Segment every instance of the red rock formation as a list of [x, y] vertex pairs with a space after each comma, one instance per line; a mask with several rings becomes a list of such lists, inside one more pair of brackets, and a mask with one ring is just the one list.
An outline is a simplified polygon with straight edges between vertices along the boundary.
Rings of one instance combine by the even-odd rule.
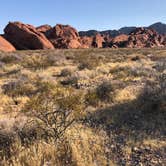
[[99, 34], [97, 34], [93, 37], [89, 37], [87, 36], [81, 37], [80, 42], [81, 40], [81, 47], [84, 48], [102, 48], [104, 43], [105, 43], [104, 37], [103, 37]]
[[80, 38], [81, 48], [91, 48], [92, 47], [93, 37], [89, 37], [85, 36]]
[[68, 25], [64, 25], [58, 24], [56, 26], [49, 30], [48, 30], [46, 34], [45, 34], [47, 38], [51, 41], [55, 48], [80, 48], [81, 46], [81, 44], [79, 40], [79, 35], [76, 29]]
[[111, 43], [113, 39], [109, 34], [107, 35], [103, 35], [104, 40], [103, 44], [103, 48], [107, 48], [110, 47], [110, 43]]
[[128, 40], [129, 36], [124, 34], [117, 36], [110, 42], [110, 46], [114, 48], [123, 47], [124, 47], [126, 43]]
[[166, 46], [166, 35], [164, 35], [162, 44], [165, 46]]
[[6, 27], [4, 30], [5, 34], [4, 37], [14, 45], [16, 49], [22, 50], [29, 49], [33, 50], [36, 49], [54, 49], [53, 45], [52, 45], [46, 37], [41, 33], [36, 30], [36, 28], [31, 25], [20, 23], [22, 22], [10, 22]]
[[114, 38], [110, 43], [110, 47], [118, 48], [119, 47], [137, 48], [154, 47], [163, 47], [164, 45], [164, 38], [163, 36], [158, 34], [155, 30], [143, 28], [136, 28], [135, 30], [128, 35], [120, 35]]
[[92, 47], [97, 48], [102, 48], [103, 47], [104, 39], [100, 34], [96, 34], [93, 38], [92, 45]]
[[44, 24], [46, 25], [42, 25], [36, 28], [37, 30], [38, 31], [44, 33], [44, 34], [48, 32], [46, 31], [49, 31], [52, 27], [50, 25]]
[[1, 36], [0, 37], [0, 51], [9, 52], [15, 51], [15, 49], [13, 45], [11, 44], [5, 39]]
[[161, 47], [163, 46], [162, 41], [164, 40], [162, 36], [158, 34], [155, 30], [143, 28], [137, 28], [136, 30], [129, 34], [129, 37], [127, 43], [124, 45], [127, 47], [132, 48], [136, 48], [153, 47]]
[[154, 30], [147, 28], [134, 28], [134, 31], [128, 35], [122, 34], [113, 38], [110, 35], [112, 34], [108, 31], [106, 34], [100, 34], [95, 31], [94, 36], [89, 37], [87, 36], [80, 36], [76, 29], [68, 25], [64, 25], [58, 24], [52, 28], [51, 26], [47, 25], [43, 25], [36, 28], [31, 25], [25, 24], [18, 22], [10, 22], [5, 29], [5, 33], [4, 38], [8, 40], [17, 49], [23, 50], [26, 49], [45, 49], [64, 48], [100, 48], [111, 47], [115, 48], [124, 47], [133, 48], [156, 47], [162, 47], [166, 46], [166, 36], [160, 35]]

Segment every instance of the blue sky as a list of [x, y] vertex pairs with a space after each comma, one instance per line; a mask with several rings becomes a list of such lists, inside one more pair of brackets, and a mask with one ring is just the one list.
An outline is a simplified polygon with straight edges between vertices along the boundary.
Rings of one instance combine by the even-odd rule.
[[155, 22], [162, 22], [166, 23], [166, 0], [1, 0], [0, 5], [1, 5], [0, 20], [0, 31], [1, 33], [8, 21], [20, 21], [38, 26], [46, 23], [51, 25], [55, 25], [56, 23], [69, 24], [73, 26], [79, 30], [84, 30], [95, 29], [99, 30], [112, 29], [117, 29], [124, 26], [146, 26], [151, 24]]

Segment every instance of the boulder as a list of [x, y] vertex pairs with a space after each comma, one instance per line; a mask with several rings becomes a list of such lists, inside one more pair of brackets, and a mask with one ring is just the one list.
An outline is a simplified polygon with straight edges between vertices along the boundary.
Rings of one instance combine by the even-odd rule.
[[116, 48], [121, 47], [125, 47], [125, 45], [128, 40], [129, 36], [124, 34], [120, 35], [119, 35], [112, 39], [112, 41], [110, 43], [110, 47]]
[[44, 33], [44, 34], [48, 32], [46, 31], [49, 31], [52, 27], [50, 25], [46, 24], [44, 25], [42, 25], [38, 27], [36, 27], [37, 31], [40, 32]]
[[0, 51], [9, 52], [15, 51], [15, 50], [14, 46], [1, 36], [0, 37]]
[[28, 24], [24, 24], [20, 22], [9, 22], [9, 23], [4, 30], [5, 33], [4, 36], [8, 41], [14, 45], [16, 49], [21, 50], [25, 50], [29, 49], [33, 50], [38, 49], [54, 49], [53, 45], [50, 42], [45, 36], [45, 35], [38, 31], [36, 29], [34, 26]]
[[52, 28], [45, 33], [46, 36], [51, 42], [54, 46], [56, 48], [67, 48], [65, 49], [72, 48], [79, 48], [81, 47], [80, 38], [78, 33], [76, 29], [68, 25], [64, 25], [58, 24]]

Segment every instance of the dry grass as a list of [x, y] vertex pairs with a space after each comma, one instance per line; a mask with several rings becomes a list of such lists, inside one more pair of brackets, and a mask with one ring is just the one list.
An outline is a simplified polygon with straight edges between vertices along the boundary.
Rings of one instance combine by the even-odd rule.
[[[139, 164], [146, 165], [164, 165], [164, 152], [166, 137], [165, 138], [166, 120], [166, 105], [165, 101], [166, 93], [165, 89], [166, 83], [166, 49], [79, 49], [78, 50], [30, 51], [18, 51], [14, 53], [0, 53], [0, 154], [0, 165], [18, 165], [36, 166], [40, 165], [75, 166], [87, 166], [128, 165], [133, 165], [134, 160], [138, 156], [137, 151], [142, 150]], [[64, 135], [63, 140], [59, 140], [55, 143], [51, 137], [46, 139], [38, 136], [39, 130], [33, 126], [25, 128], [27, 118], [23, 111], [26, 107], [33, 99], [47, 91], [42, 98], [48, 99], [29, 107], [28, 111], [34, 112], [34, 108], [41, 108], [40, 112], [44, 110], [44, 101], [46, 102], [54, 91], [54, 87], [61, 86], [60, 93], [57, 93], [57, 98], [61, 98], [63, 92], [63, 99], [58, 103], [66, 109], [80, 109], [84, 116], [80, 117], [76, 122], [67, 129]], [[160, 152], [160, 161], [155, 158], [156, 152]], [[76, 94], [81, 94], [81, 96], [74, 97]], [[53, 86], [46, 86], [46, 82]], [[143, 149], [150, 148], [149, 152]], [[151, 159], [147, 158], [151, 155]], [[149, 159], [147, 164], [146, 159]], [[72, 97], [66, 98], [70, 95]], [[84, 102], [79, 103], [80, 100]]]

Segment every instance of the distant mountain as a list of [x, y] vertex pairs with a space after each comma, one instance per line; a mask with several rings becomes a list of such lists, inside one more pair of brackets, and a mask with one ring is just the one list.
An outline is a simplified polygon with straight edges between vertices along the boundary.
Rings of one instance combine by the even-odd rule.
[[80, 31], [79, 34], [81, 36], [88, 36], [89, 37], [94, 36], [98, 33], [100, 32], [96, 30], [89, 30], [87, 31]]
[[[121, 34], [125, 34], [127, 35], [129, 34], [137, 28], [138, 27], [133, 26], [131, 27], [123, 27], [118, 30], [110, 30], [100, 31], [94, 30], [84, 31], [80, 31], [79, 34], [81, 36], [88, 36], [90, 37], [96, 35], [98, 33], [100, 33], [102, 35], [108, 35], [112, 37], [115, 37]], [[154, 29], [155, 30], [160, 34], [166, 34], [166, 24], [159, 22], [157, 23], [155, 23], [146, 28], [150, 29]]]
[[166, 34], [166, 24], [160, 22], [153, 24], [148, 27], [151, 28], [155, 30], [160, 34]]
[[137, 28], [135, 27], [124, 27], [118, 30], [120, 33], [121, 34], [128, 34], [135, 30]]
[[80, 31], [79, 34], [81, 36], [87, 36], [91, 37], [97, 34], [97, 33], [101, 33], [100, 34], [105, 36], [106, 35], [113, 37], [115, 37], [121, 34], [127, 34], [127, 35], [131, 32], [137, 28], [135, 27], [124, 27], [118, 30], [110, 30], [100, 31], [94, 30], [84, 31]]

